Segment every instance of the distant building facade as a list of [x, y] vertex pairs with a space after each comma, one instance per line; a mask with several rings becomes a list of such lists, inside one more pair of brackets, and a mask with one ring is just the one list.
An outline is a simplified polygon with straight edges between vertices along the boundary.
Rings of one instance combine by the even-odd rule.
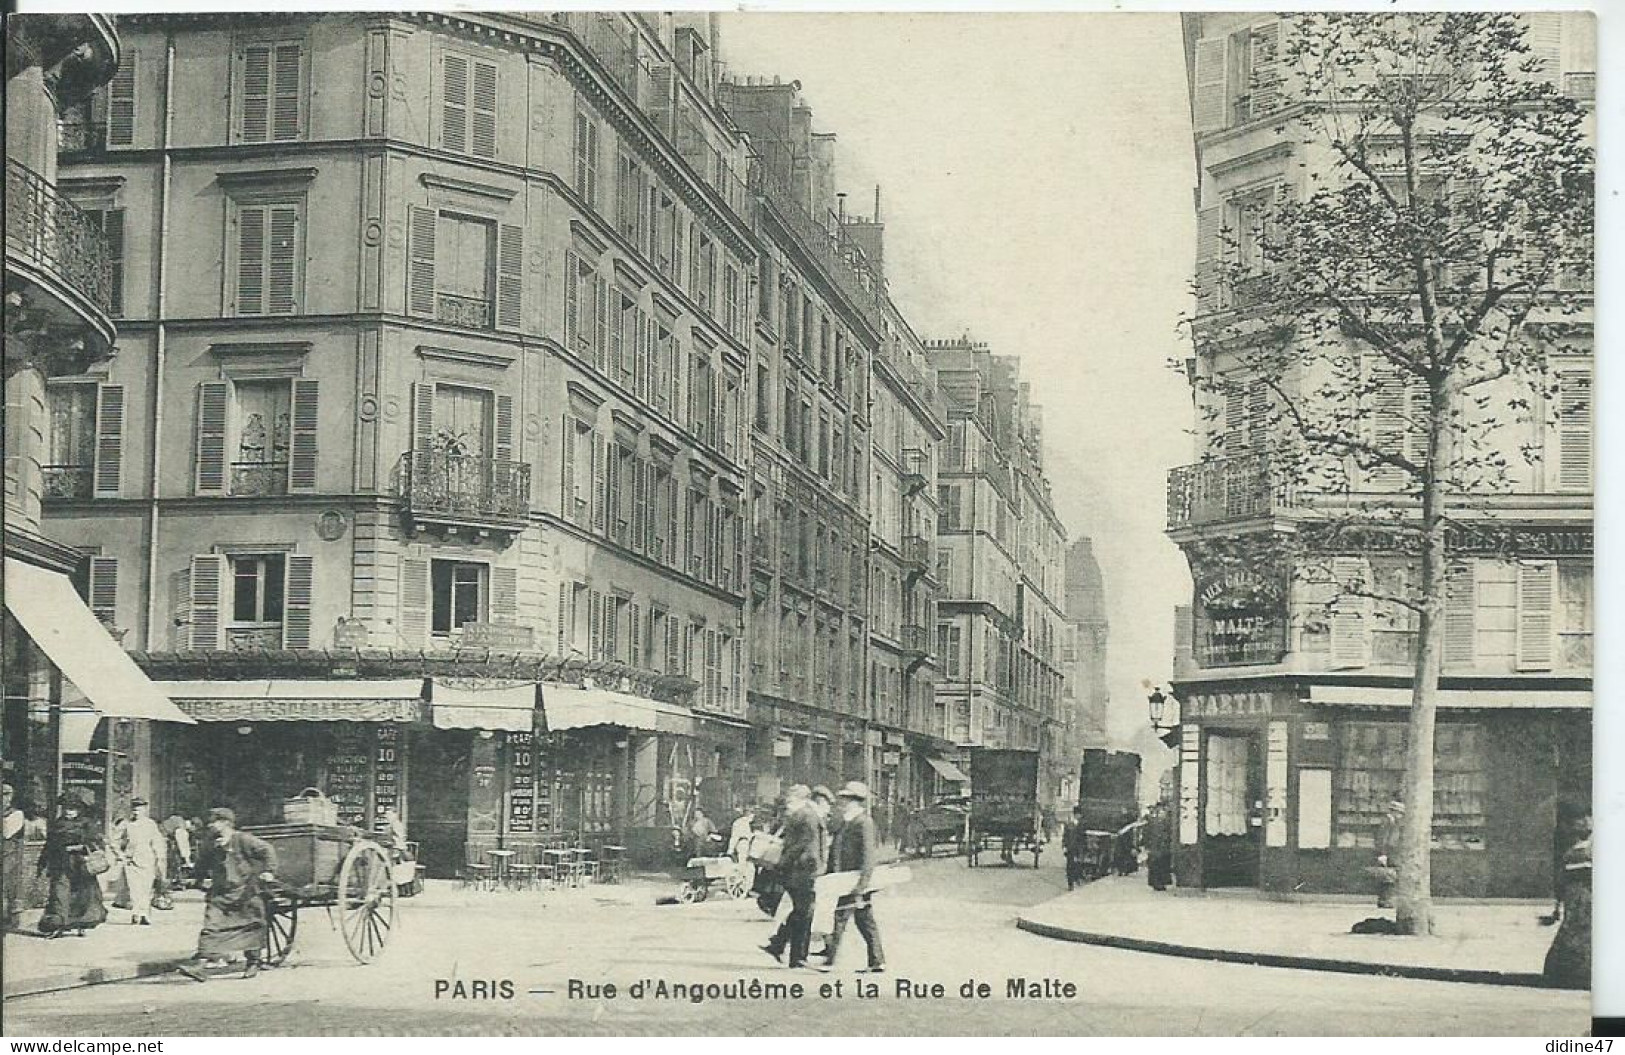
[[1106, 674], [1109, 621], [1107, 617], [1104, 577], [1090, 537], [1075, 538], [1065, 553], [1065, 620], [1062, 635], [1061, 659], [1063, 670], [1061, 717], [1061, 742], [1067, 746], [1063, 752], [1066, 757], [1081, 757], [1083, 749], [1107, 747], [1109, 697]]

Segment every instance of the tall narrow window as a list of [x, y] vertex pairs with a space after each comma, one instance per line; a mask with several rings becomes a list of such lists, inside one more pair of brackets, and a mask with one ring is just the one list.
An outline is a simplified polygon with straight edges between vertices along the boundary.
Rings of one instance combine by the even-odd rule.
[[496, 117], [499, 79], [497, 65], [454, 52], [445, 52], [442, 57], [440, 128], [440, 144], [445, 150], [485, 157], [496, 157]]
[[599, 130], [597, 124], [587, 112], [578, 111], [575, 116], [575, 189], [590, 207], [596, 209], [599, 203], [598, 183]]
[[486, 587], [488, 568], [483, 563], [434, 559], [431, 570], [432, 608], [431, 630], [434, 635], [449, 635], [461, 629], [465, 624], [483, 622], [486, 605]]
[[298, 200], [240, 203], [236, 208], [236, 232], [233, 241], [234, 265], [235, 315], [246, 316], [297, 314], [301, 309], [303, 270], [303, 202]]
[[277, 649], [282, 648], [285, 605], [285, 555], [276, 554], [235, 555], [229, 558], [231, 595], [229, 601], [231, 617], [226, 626], [226, 636], [229, 647], [236, 649], [264, 648]]
[[294, 141], [303, 137], [305, 117], [303, 102], [303, 46], [300, 42], [253, 42], [244, 46], [239, 53], [238, 102], [238, 130], [240, 141], [249, 143]]

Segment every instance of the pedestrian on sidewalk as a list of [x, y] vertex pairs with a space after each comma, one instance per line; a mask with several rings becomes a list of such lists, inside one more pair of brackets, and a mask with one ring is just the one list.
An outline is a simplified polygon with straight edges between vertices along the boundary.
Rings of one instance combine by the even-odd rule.
[[105, 842], [100, 825], [89, 813], [91, 798], [82, 788], [71, 788], [60, 797], [58, 814], [49, 825], [36, 872], [47, 876], [48, 888], [46, 905], [39, 924], [40, 932], [48, 938], [58, 938], [70, 930], [80, 937], [107, 919], [98, 876], [107, 869]]
[[830, 858], [832, 872], [857, 871], [858, 877], [852, 892], [837, 900], [833, 930], [827, 941], [823, 969], [833, 968], [849, 916], [866, 942], [867, 972], [878, 973], [886, 970], [881, 937], [872, 907], [872, 883], [877, 861], [878, 834], [868, 808], [870, 791], [862, 782], [850, 781], [837, 793], [841, 806], [841, 825], [832, 844]]
[[9, 783], [0, 785], [0, 827], [3, 831], [3, 837], [0, 841], [0, 865], [4, 866], [0, 878], [0, 921], [6, 931], [16, 930], [20, 922], [20, 914], [26, 900], [24, 860], [24, 847], [28, 825], [25, 814], [14, 805], [15, 789]]
[[149, 815], [148, 802], [141, 797], [131, 801], [131, 818], [120, 827], [115, 848], [124, 865], [124, 875], [131, 905], [133, 925], [151, 925], [150, 915], [158, 879], [167, 872], [167, 842], [159, 825]]
[[258, 975], [266, 934], [266, 920], [263, 896], [275, 876], [276, 860], [272, 846], [256, 836], [236, 829], [234, 811], [223, 807], [210, 810], [210, 829], [214, 837], [212, 845], [204, 845], [200, 854], [207, 890], [205, 914], [194, 960], [177, 965], [178, 971], [197, 981], [207, 981], [206, 966], [228, 960], [240, 952], [246, 959], [244, 979]]
[[811, 937], [815, 879], [825, 871], [826, 859], [824, 812], [828, 810], [827, 798], [821, 808], [806, 785], [794, 785], [787, 793], [785, 822], [781, 833], [782, 845], [778, 870], [781, 883], [792, 902], [792, 911], [763, 949], [778, 960], [788, 951], [790, 968], [806, 967]]
[[1404, 821], [1405, 807], [1403, 801], [1397, 798], [1389, 802], [1387, 812], [1379, 826], [1376, 839], [1377, 858], [1376, 867], [1373, 871], [1380, 885], [1377, 906], [1381, 908], [1394, 908], [1393, 894], [1397, 881], [1397, 865]]
[[1548, 981], [1562, 987], [1587, 989], [1591, 983], [1592, 818], [1589, 812], [1576, 818], [1572, 827], [1574, 842], [1564, 855], [1562, 872], [1559, 879], [1561, 924], [1545, 959], [1543, 972]]
[[1065, 863], [1066, 878], [1069, 892], [1085, 882], [1084, 869], [1084, 857], [1086, 849], [1086, 841], [1083, 806], [1073, 807], [1072, 817], [1064, 826], [1062, 834], [1062, 847]]
[[1151, 806], [1148, 812], [1143, 833], [1147, 851], [1147, 882], [1155, 891], [1164, 891], [1172, 882], [1172, 852], [1173, 828], [1171, 815], [1166, 804], [1159, 801]]

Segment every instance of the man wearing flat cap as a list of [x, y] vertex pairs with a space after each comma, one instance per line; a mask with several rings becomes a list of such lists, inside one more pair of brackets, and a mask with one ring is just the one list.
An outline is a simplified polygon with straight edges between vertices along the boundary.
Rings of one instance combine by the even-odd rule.
[[827, 942], [825, 968], [833, 967], [849, 915], [866, 942], [868, 972], [879, 973], [885, 970], [884, 955], [880, 934], [871, 903], [871, 884], [877, 861], [878, 831], [869, 811], [870, 794], [866, 784], [851, 780], [836, 793], [840, 808], [841, 822], [831, 846], [831, 872], [858, 872], [858, 878], [852, 893], [840, 898], [836, 905], [834, 928]]
[[806, 967], [811, 937], [815, 879], [825, 871], [826, 857], [824, 814], [828, 807], [829, 791], [821, 787], [808, 791], [798, 784], [787, 796], [787, 811], [781, 834], [782, 846], [778, 869], [785, 891], [791, 898], [792, 910], [777, 933], [763, 948], [777, 960], [788, 950], [788, 967]]
[[265, 906], [262, 900], [267, 884], [273, 881], [276, 864], [274, 849], [259, 837], [235, 829], [235, 813], [228, 808], [211, 809], [208, 826], [214, 837], [213, 844], [204, 846], [200, 862], [208, 884], [205, 916], [194, 961], [178, 965], [178, 970], [197, 981], [206, 981], [205, 965], [243, 953], [247, 963], [242, 977], [250, 979], [260, 972], [260, 957], [266, 938]]

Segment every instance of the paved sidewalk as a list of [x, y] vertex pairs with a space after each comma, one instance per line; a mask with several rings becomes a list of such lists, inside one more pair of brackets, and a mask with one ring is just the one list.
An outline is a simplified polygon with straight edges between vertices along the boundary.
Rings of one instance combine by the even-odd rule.
[[1550, 909], [1550, 902], [1488, 902], [1440, 899], [1435, 902], [1436, 935], [1425, 937], [1350, 934], [1348, 929], [1359, 920], [1385, 914], [1369, 900], [1271, 900], [1240, 892], [1152, 891], [1141, 875], [1105, 878], [1027, 910], [1017, 919], [1018, 928], [1049, 937], [1176, 956], [1349, 973], [1377, 974], [1497, 985], [1546, 986], [1540, 970], [1556, 928], [1539, 926], [1538, 917]]
[[23, 933], [6, 933], [3, 938], [4, 994], [7, 998], [164, 973], [194, 952], [203, 916], [203, 894], [198, 891], [178, 891], [174, 896], [176, 907], [173, 911], [153, 912], [151, 926], [131, 926], [129, 911], [108, 907], [108, 920], [81, 938], [69, 936], [48, 940], [33, 931], [41, 912], [36, 909], [23, 913]]

